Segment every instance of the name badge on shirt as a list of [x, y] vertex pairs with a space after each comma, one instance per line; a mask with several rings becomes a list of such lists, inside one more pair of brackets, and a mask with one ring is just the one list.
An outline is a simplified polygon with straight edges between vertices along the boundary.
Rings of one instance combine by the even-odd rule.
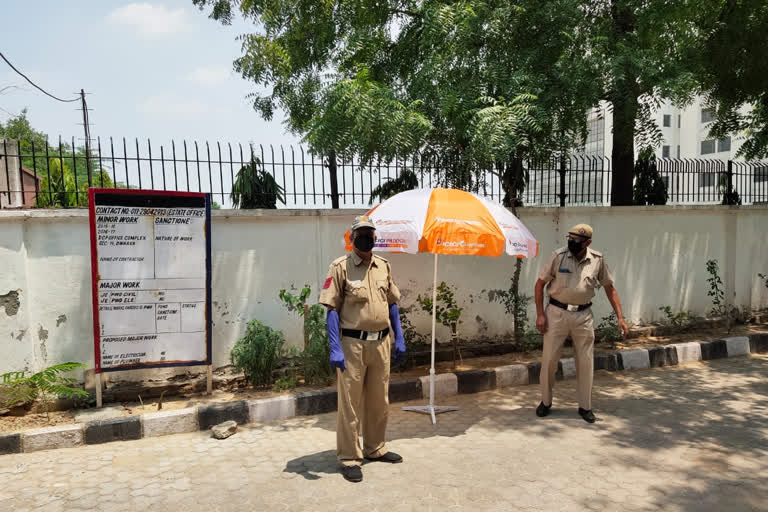
[[569, 269], [565, 268], [560, 268], [559, 271], [561, 273], [570, 273], [571, 271]]

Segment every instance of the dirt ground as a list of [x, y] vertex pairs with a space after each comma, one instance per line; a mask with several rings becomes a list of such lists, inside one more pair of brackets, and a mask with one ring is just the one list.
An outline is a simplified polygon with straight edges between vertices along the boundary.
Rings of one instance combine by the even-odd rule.
[[[729, 336], [742, 336], [755, 333], [768, 333], [768, 324], [736, 326], [729, 332], [724, 328], [698, 330], [666, 336], [644, 336], [619, 342], [614, 349], [602, 344], [596, 345], [595, 352], [607, 352], [637, 348], [645, 348], [665, 344], [718, 339]], [[164, 397], [161, 410], [174, 410], [208, 403], [267, 398], [287, 394], [291, 391], [280, 392], [269, 390], [256, 390], [248, 387], [239, 389], [215, 389], [211, 395], [201, 393]], [[83, 410], [56, 411], [49, 414], [30, 413], [20, 417], [8, 416], [0, 417], [0, 434], [50, 426], [75, 423], [75, 416]], [[494, 367], [512, 364], [538, 362], [541, 358], [541, 350], [522, 353], [518, 352], [495, 356], [468, 358], [458, 362], [455, 370], [459, 371]], [[155, 398], [140, 402], [125, 402], [117, 404], [104, 404], [108, 406], [120, 405], [123, 409], [119, 412], [124, 416], [137, 415], [157, 411], [159, 399]], [[392, 379], [420, 377], [428, 375], [428, 364], [401, 371], [393, 370]], [[454, 371], [452, 361], [436, 362], [436, 374]], [[565, 347], [561, 357], [567, 358], [573, 355], [573, 348]], [[308, 391], [322, 388], [301, 386], [294, 391]]]

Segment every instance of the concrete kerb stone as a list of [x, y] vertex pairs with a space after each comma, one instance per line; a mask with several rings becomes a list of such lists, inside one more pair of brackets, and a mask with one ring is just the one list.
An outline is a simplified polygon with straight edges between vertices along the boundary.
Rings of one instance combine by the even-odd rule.
[[702, 361], [702, 357], [701, 344], [698, 342], [690, 342], [686, 343], [672, 344], [677, 353], [678, 364]]
[[496, 387], [501, 388], [511, 386], [527, 385], [529, 382], [529, 374], [527, 365], [519, 364], [514, 365], [508, 365], [495, 368], [496, 376]]
[[33, 452], [43, 450], [63, 448], [70, 448], [80, 446], [84, 444], [84, 424], [75, 424], [71, 425], [60, 425], [30, 430], [22, 432], [22, 452]]
[[458, 384], [458, 391], [460, 394], [471, 393], [475, 393], [492, 389], [497, 388], [496, 376], [496, 372], [492, 370], [470, 370], [457, 372], [456, 373]]
[[745, 356], [750, 354], [750, 337], [742, 336], [740, 337], [733, 337], [725, 338], [726, 350], [726, 357]]
[[198, 409], [194, 407], [176, 410], [160, 411], [143, 414], [141, 417], [143, 429], [143, 437], [156, 437], [173, 434], [199, 431]]
[[114, 441], [131, 440], [136, 440], [142, 437], [141, 417], [135, 416], [89, 422], [85, 424], [85, 444], [100, 444]]
[[626, 350], [618, 352], [618, 356], [621, 360], [621, 363], [624, 370], [642, 369], [646, 369], [650, 368], [650, 359], [648, 350], [644, 349], [634, 349], [632, 350]]
[[325, 389], [323, 390], [296, 393], [296, 414], [300, 416], [319, 414], [336, 411], [338, 402], [337, 390], [333, 389]]
[[388, 391], [389, 402], [392, 403], [419, 399], [423, 396], [421, 379], [416, 378], [408, 379], [394, 380], [390, 381]]
[[0, 435], [0, 455], [22, 453], [21, 433], [12, 433], [10, 434], [6, 434]]
[[538, 362], [536, 363], [530, 363], [526, 365], [528, 370], [529, 384], [540, 384], [541, 364], [542, 363]]
[[595, 353], [593, 366], [594, 370], [618, 371], [622, 369], [620, 365], [620, 361], [616, 353], [611, 353], [604, 352], [600, 353]]
[[[435, 397], [452, 396], [458, 394], [458, 378], [453, 372], [434, 375]], [[422, 398], [429, 398], [430, 388], [430, 380], [429, 376], [424, 376], [419, 378], [421, 382]]]
[[249, 409], [245, 401], [237, 401], [231, 402], [217, 403], [199, 406], [198, 409], [199, 430], [207, 430], [214, 426], [229, 420], [235, 421], [238, 424], [244, 424], [249, 422]]
[[294, 395], [248, 401], [249, 418], [250, 422], [267, 422], [290, 418], [296, 416], [296, 398]]
[[768, 353], [768, 334], [754, 334], [749, 336], [750, 348], [750, 353], [757, 354]]
[[560, 365], [562, 368], [563, 374], [563, 378], [566, 379], [575, 377], [577, 374], [575, 358], [566, 358], [560, 360]]
[[654, 368], [666, 366], [673, 366], [678, 364], [677, 352], [674, 346], [660, 346], [648, 348], [650, 363], [650, 367]]
[[706, 361], [728, 357], [727, 345], [725, 340], [713, 340], [713, 341], [700, 342], [702, 360]]

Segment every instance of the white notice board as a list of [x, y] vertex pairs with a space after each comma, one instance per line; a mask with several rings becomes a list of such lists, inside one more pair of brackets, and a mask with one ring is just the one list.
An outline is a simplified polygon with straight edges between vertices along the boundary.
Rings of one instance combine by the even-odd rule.
[[208, 194], [198, 193], [111, 189], [89, 189], [93, 297], [95, 369], [97, 373], [131, 369], [212, 364], [211, 323], [210, 198]]

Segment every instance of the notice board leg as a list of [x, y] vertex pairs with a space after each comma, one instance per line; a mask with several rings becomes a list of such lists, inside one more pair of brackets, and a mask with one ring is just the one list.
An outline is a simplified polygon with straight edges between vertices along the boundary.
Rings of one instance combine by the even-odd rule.
[[100, 372], [95, 375], [96, 393], [96, 404], [97, 408], [101, 408], [103, 404], [102, 401], [102, 377]]
[[207, 372], [207, 393], [208, 395], [212, 394], [212, 366], [208, 364], [206, 374]]

